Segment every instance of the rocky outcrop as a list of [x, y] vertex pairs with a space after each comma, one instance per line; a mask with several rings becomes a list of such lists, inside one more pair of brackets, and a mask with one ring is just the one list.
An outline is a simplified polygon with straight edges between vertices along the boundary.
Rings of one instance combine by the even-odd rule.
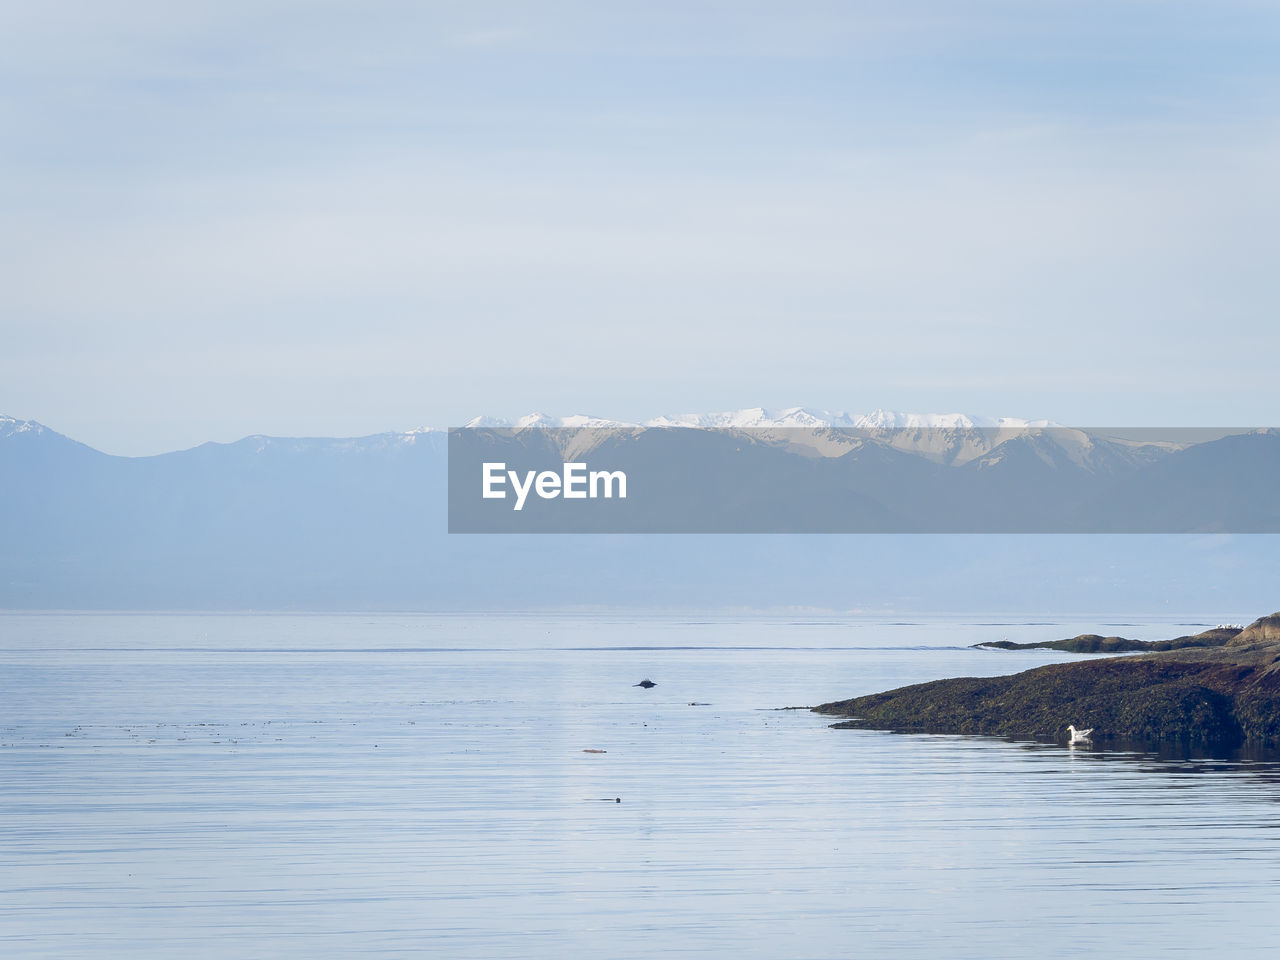
[[814, 712], [845, 719], [833, 726], [1066, 740], [1066, 726], [1094, 727], [1094, 741], [1113, 739], [1219, 744], [1250, 744], [1280, 747], [1280, 617], [1263, 618], [1243, 630], [1222, 627], [1213, 641], [1229, 632], [1232, 638], [1141, 655], [1050, 665], [1003, 677], [946, 679], [821, 705]]
[[1232, 641], [1232, 646], [1242, 646], [1258, 642], [1280, 642], [1280, 611], [1269, 616], [1261, 617], [1245, 628]]
[[1145, 641], [1114, 636], [1105, 637], [1094, 634], [1086, 634], [1064, 640], [1018, 643], [1006, 640], [985, 642], [971, 645], [976, 648], [988, 648], [1008, 650], [1037, 649], [1054, 649], [1070, 652], [1087, 653], [1153, 652], [1195, 647], [1209, 647], [1222, 646], [1232, 641], [1242, 632], [1240, 628], [1219, 626], [1195, 635], [1182, 636], [1169, 640]]

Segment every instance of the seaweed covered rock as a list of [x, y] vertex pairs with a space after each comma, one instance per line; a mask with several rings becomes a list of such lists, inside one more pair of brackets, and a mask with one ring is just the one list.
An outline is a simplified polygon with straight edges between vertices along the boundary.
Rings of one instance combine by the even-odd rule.
[[1232, 641], [1242, 632], [1239, 628], [1220, 626], [1189, 636], [1182, 636], [1168, 640], [1146, 641], [1114, 636], [1105, 637], [1095, 634], [1085, 634], [1063, 640], [1020, 643], [1008, 641], [990, 641], [971, 645], [978, 648], [991, 648], [1007, 650], [1038, 649], [1054, 649], [1068, 652], [1083, 653], [1153, 652], [1198, 647], [1209, 647], [1222, 646]]
[[1009, 650], [1040, 649], [1054, 649], [1077, 653], [1116, 652], [1132, 652], [1150, 649], [1148, 642], [1115, 636], [1105, 637], [1094, 634], [1086, 634], [1062, 640], [1021, 643], [1006, 640], [977, 643], [973, 647]]
[[946, 679], [815, 707], [818, 713], [850, 719], [835, 726], [886, 729], [908, 732], [933, 732], [1063, 739], [1067, 724], [1095, 728], [1094, 739], [1178, 740], [1193, 743], [1255, 743], [1280, 745], [1280, 674], [1252, 665], [1146, 657], [1109, 659], [1047, 666], [1004, 677]]

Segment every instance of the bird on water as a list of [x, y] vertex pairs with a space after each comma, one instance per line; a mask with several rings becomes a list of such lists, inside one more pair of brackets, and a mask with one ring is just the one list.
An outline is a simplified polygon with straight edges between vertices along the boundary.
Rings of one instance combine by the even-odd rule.
[[642, 687], [641, 688], [647, 689], [657, 686], [654, 682], [646, 678], [639, 683], [632, 686]]
[[1073, 725], [1069, 725], [1067, 729], [1070, 735], [1069, 743], [1073, 744], [1077, 743], [1090, 742], [1090, 736], [1094, 728], [1090, 728], [1082, 730], [1077, 730]]

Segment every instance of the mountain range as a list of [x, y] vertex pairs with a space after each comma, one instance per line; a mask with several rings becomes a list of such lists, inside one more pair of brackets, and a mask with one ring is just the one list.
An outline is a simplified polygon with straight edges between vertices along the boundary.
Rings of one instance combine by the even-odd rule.
[[[796, 409], [664, 419], [694, 427], [718, 426], [712, 437], [748, 439], [758, 496], [777, 495], [778, 477], [817, 474], [830, 494], [847, 493], [864, 519], [891, 518], [887, 529], [970, 530], [974, 525], [943, 523], [956, 510], [937, 484], [963, 477], [952, 498], [979, 488], [992, 496], [989, 514], [1036, 517], [1037, 505], [1078, 492], [1084, 479], [1135, 530], [1195, 532], [1198, 536], [918, 536], [912, 537], [678, 536], [460, 536], [447, 534], [449, 434], [427, 429], [348, 439], [253, 437], [150, 457], [111, 457], [33, 421], [0, 417], [0, 607], [15, 609], [522, 609], [548, 607], [797, 607], [831, 609], [1151, 609], [1171, 600], [1214, 599], [1221, 617], [1256, 607], [1274, 583], [1271, 537], [1221, 534], [1280, 530], [1271, 488], [1280, 462], [1280, 439], [1273, 431], [1138, 441], [1024, 421], [877, 413], [865, 419]], [[600, 449], [630, 449], [687, 435], [668, 424], [538, 419], [507, 425], [494, 420], [475, 425], [553, 447], [575, 433]], [[820, 518], [802, 502], [789, 509], [787, 529], [823, 529]]]
[[715, 413], [662, 416], [635, 422], [580, 415], [557, 417], [536, 413], [513, 419], [478, 416], [467, 422], [464, 428], [477, 429], [588, 431], [599, 439], [607, 431], [636, 431], [652, 428], [686, 428], [723, 431], [744, 431], [759, 441], [774, 437], [780, 442], [805, 448], [820, 456], [840, 456], [849, 451], [849, 445], [859, 439], [871, 440], [943, 461], [963, 463], [991, 449], [993, 444], [1025, 430], [1060, 426], [1049, 421], [972, 416], [965, 414], [915, 414], [878, 409], [867, 415], [796, 407], [773, 410], [756, 407]]

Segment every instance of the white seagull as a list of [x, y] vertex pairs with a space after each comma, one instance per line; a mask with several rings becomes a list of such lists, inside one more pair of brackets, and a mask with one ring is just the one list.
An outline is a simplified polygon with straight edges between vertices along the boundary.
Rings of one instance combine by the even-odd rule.
[[1073, 744], [1086, 742], [1090, 742], [1090, 736], [1094, 728], [1090, 728], [1082, 730], [1077, 730], [1073, 725], [1069, 725], [1067, 729], [1070, 734], [1069, 744]]

